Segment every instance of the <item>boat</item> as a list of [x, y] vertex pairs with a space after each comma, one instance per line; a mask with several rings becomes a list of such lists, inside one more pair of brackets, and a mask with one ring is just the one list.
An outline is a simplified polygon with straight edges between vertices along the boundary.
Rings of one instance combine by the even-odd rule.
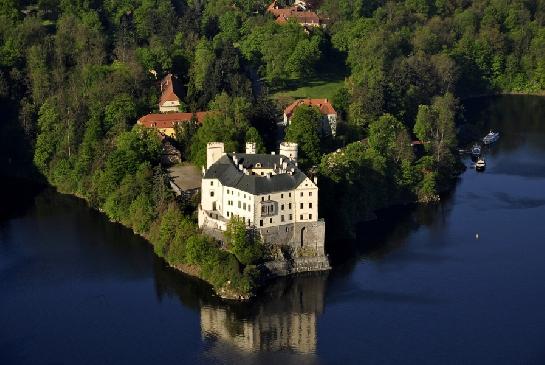
[[484, 158], [479, 158], [475, 165], [476, 170], [478, 171], [482, 171], [484, 170], [486, 166], [486, 162]]
[[499, 138], [499, 132], [496, 132], [490, 131], [483, 139], [484, 144], [490, 144], [496, 142]]
[[481, 155], [481, 146], [477, 144], [474, 144], [471, 150], [471, 154], [476, 157]]

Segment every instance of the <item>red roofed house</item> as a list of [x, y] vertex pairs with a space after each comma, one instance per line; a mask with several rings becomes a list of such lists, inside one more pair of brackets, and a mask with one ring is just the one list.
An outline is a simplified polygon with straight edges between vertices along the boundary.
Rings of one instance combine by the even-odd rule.
[[287, 23], [291, 19], [295, 19], [300, 25], [305, 26], [325, 26], [325, 23], [315, 12], [307, 10], [306, 5], [303, 1], [296, 1], [294, 5], [286, 8], [281, 8], [276, 2], [275, 0], [268, 6], [267, 11], [276, 17], [276, 23], [281, 24]]
[[295, 109], [299, 106], [303, 105], [314, 106], [318, 108], [323, 116], [322, 120], [321, 131], [324, 135], [336, 135], [337, 117], [337, 113], [328, 99], [312, 99], [308, 98], [306, 99], [301, 99], [297, 100], [288, 106], [284, 111], [284, 115], [283, 124], [286, 126], [290, 124], [292, 115]]
[[177, 96], [176, 78], [172, 74], [168, 74], [161, 82], [161, 95], [159, 103], [159, 109], [161, 113], [174, 112], [178, 112], [181, 104], [181, 100], [178, 94]]
[[154, 114], [148, 114], [140, 118], [137, 122], [137, 124], [150, 128], [155, 128], [163, 135], [174, 138], [176, 133], [175, 128], [177, 124], [191, 121], [194, 115], [198, 124], [202, 124], [208, 112], [187, 113], [175, 112], [176, 113]]

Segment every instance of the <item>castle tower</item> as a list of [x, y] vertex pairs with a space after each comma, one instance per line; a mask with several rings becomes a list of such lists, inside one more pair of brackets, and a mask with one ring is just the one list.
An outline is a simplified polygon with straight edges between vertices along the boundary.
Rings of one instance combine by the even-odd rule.
[[298, 155], [298, 145], [297, 143], [287, 142], [282, 142], [280, 145], [280, 155], [286, 156], [287, 157], [294, 161], [297, 161]]
[[256, 154], [256, 143], [254, 142], [247, 142], [246, 145], [246, 154]]
[[224, 143], [220, 142], [209, 142], [207, 145], [207, 169], [217, 161], [224, 155]]

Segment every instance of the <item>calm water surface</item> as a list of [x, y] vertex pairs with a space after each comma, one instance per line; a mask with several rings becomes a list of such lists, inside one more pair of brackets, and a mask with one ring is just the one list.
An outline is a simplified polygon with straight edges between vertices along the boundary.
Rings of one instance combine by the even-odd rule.
[[262, 292], [258, 300], [244, 305], [227, 305], [216, 299], [205, 284], [169, 269], [155, 257], [148, 244], [125, 229], [106, 220], [77, 199], [48, 190], [36, 191], [15, 182], [4, 183], [0, 195], [0, 364], [106, 364], [167, 362], [173, 364], [207, 363], [342, 364], [362, 363], [475, 364], [545, 364], [545, 100], [531, 97], [503, 97], [466, 103], [467, 117], [481, 127], [482, 134], [492, 127], [502, 133], [500, 141], [486, 151], [488, 167], [483, 174], [468, 168], [453, 192], [437, 206], [383, 211], [379, 220], [362, 226], [354, 250], [332, 272], [277, 280]]

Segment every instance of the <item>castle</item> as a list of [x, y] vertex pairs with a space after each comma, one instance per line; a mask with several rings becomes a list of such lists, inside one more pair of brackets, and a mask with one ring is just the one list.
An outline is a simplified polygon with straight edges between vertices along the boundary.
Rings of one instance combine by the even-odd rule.
[[212, 142], [207, 144], [207, 165], [203, 172], [201, 195], [198, 216], [199, 226], [207, 233], [221, 240], [230, 218], [237, 216], [243, 219], [249, 229], [256, 229], [262, 237], [264, 243], [277, 250], [276, 260], [266, 264], [273, 273], [280, 274], [303, 271], [311, 271], [329, 269], [329, 263], [324, 251], [325, 231], [325, 222], [318, 218], [318, 188], [316, 179], [312, 180], [297, 167], [298, 146], [294, 143], [284, 142], [280, 144], [280, 154], [256, 154], [256, 143], [246, 143], [246, 153], [225, 153], [223, 143]]

